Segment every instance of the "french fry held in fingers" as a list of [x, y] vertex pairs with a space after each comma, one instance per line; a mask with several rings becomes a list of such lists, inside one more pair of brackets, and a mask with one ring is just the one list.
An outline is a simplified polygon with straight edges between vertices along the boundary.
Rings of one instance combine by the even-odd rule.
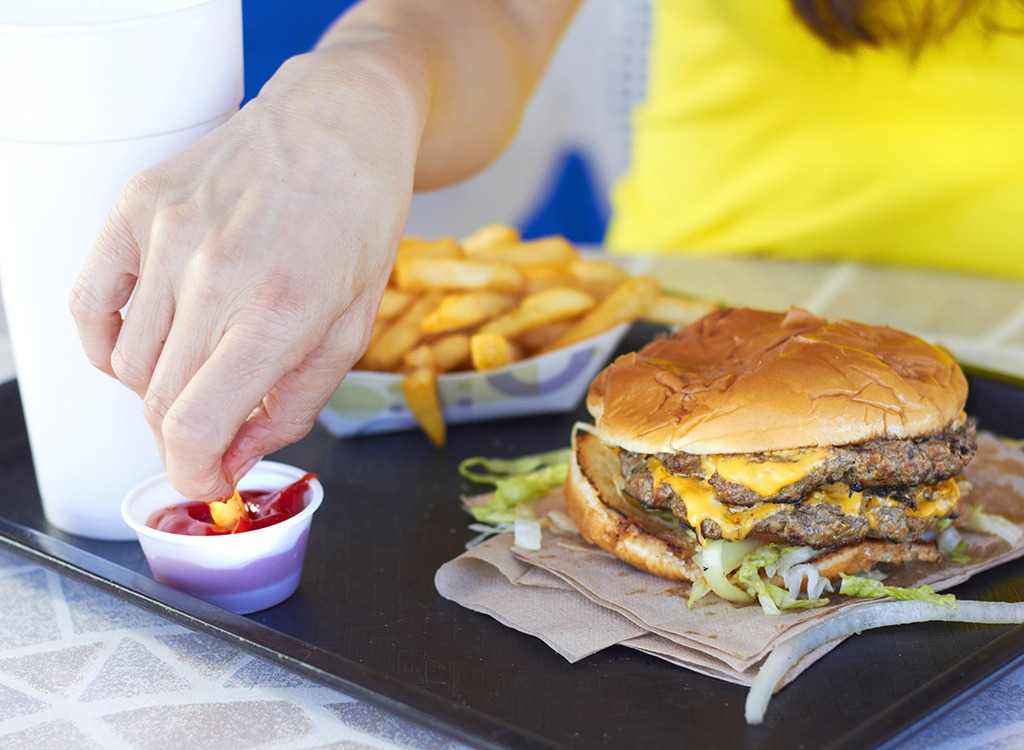
[[380, 304], [370, 344], [355, 369], [401, 374], [401, 386], [411, 412], [436, 446], [445, 444], [443, 407], [436, 385], [445, 374], [466, 371], [489, 371], [581, 342], [621, 324], [643, 319], [673, 325], [688, 322], [712, 306], [702, 301], [663, 295], [656, 280], [647, 276], [632, 276], [612, 260], [581, 253], [569, 240], [556, 236], [524, 240], [516, 228], [499, 223], [485, 225], [461, 240], [405, 237], [399, 245], [395, 265]]
[[236, 488], [232, 495], [226, 499], [209, 502], [208, 506], [213, 524], [220, 531], [229, 533], [234, 531], [240, 523], [248, 514], [239, 492]]

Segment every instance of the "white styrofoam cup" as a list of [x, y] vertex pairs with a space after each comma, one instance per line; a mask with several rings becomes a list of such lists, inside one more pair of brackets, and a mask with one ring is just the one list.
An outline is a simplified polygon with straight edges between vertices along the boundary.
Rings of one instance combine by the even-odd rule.
[[45, 517], [52, 525], [68, 533], [102, 539], [132, 539], [135, 535], [120, 516], [120, 504], [127, 490], [162, 468], [138, 397], [87, 363], [68, 309], [69, 293], [106, 217], [126, 182], [136, 173], [171, 156], [231, 117], [240, 104], [243, 94], [241, 0], [0, 0], [0, 279], [27, 428]]

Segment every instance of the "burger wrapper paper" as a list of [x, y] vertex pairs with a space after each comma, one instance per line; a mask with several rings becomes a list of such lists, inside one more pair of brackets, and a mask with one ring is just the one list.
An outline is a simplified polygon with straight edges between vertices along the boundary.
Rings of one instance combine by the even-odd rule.
[[[511, 533], [496, 535], [439, 568], [434, 581], [441, 595], [472, 610], [487, 614], [505, 625], [539, 638], [571, 663], [612, 646], [621, 645], [719, 679], [749, 686], [762, 662], [777, 643], [829, 617], [840, 608], [861, 606], [865, 601], [832, 594], [829, 606], [767, 616], [758, 605], [738, 606], [709, 594], [688, 608], [689, 584], [669, 581], [638, 570], [586, 542], [578, 534], [552, 532], [546, 523], [540, 550], [530, 551], [515, 547]], [[1024, 452], [985, 432], [978, 433], [978, 452], [965, 474], [971, 486], [966, 502], [1010, 519], [1024, 530]], [[979, 572], [1024, 555], [1024, 539], [1012, 546], [998, 537], [963, 532], [969, 563], [908, 563], [892, 571], [885, 582], [897, 586], [931, 585], [937, 592], [955, 586]], [[839, 641], [821, 647], [794, 665], [783, 682], [788, 682], [835, 646]], [[533, 504], [539, 518], [565, 505], [560, 489]]]

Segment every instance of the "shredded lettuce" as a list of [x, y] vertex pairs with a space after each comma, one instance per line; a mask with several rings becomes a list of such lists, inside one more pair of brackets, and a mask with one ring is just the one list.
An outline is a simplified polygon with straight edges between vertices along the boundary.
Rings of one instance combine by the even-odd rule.
[[697, 561], [705, 572], [702, 577], [692, 584], [688, 604], [690, 608], [710, 590], [726, 600], [742, 604], [757, 600], [765, 614], [776, 615], [783, 610], [815, 608], [827, 604], [828, 599], [816, 597], [802, 598], [766, 580], [778, 573], [783, 573], [807, 559], [807, 554], [794, 545], [764, 544], [751, 540], [732, 542], [721, 540], [708, 540], [702, 546]]
[[746, 556], [736, 572], [735, 578], [751, 594], [756, 597], [764, 612], [771, 615], [778, 614], [781, 610], [794, 609], [806, 609], [820, 607], [828, 603], [827, 598], [814, 598], [798, 599], [785, 589], [769, 582], [761, 577], [761, 572], [770, 567], [776, 566], [783, 553], [791, 550], [791, 545], [765, 544]]
[[[785, 610], [811, 609], [830, 603], [821, 593], [833, 590], [828, 581], [811, 574], [816, 569], [805, 563], [813, 550], [799, 546], [774, 543], [729, 542], [715, 540], [706, 542], [697, 559], [705, 575], [692, 585], [688, 603], [690, 608], [710, 591], [722, 598], [737, 603], [751, 603], [756, 599], [765, 614], [776, 615]], [[842, 583], [838, 593], [855, 598], [879, 598], [890, 597], [902, 600], [917, 600], [955, 607], [955, 597], [951, 594], [938, 594], [928, 585], [911, 588], [888, 586], [872, 575], [854, 576], [841, 574]], [[946, 556], [953, 561], [960, 553], [961, 543]], [[778, 575], [787, 583], [785, 588], [770, 581]]]
[[548, 489], [563, 483], [568, 473], [571, 450], [567, 448], [510, 459], [475, 457], [467, 458], [460, 463], [458, 469], [462, 477], [476, 483], [493, 485], [496, 489], [486, 504], [471, 509], [474, 520], [490, 524], [513, 524], [517, 518], [532, 518], [534, 514], [524, 504], [542, 497]]
[[940, 527], [935, 540], [939, 553], [947, 560], [956, 564], [965, 564], [969, 562], [970, 558], [966, 551], [967, 544], [956, 527], [951, 523]]
[[966, 541], [962, 540], [944, 557], [949, 561], [955, 564], [965, 564], [969, 563], [971, 559], [967, 552], [967, 545]]
[[472, 457], [464, 459], [459, 465], [458, 470], [461, 476], [471, 481], [483, 484], [496, 484], [505, 478], [525, 475], [545, 467], [562, 465], [567, 466], [571, 458], [571, 447], [509, 459], [481, 457]]
[[956, 601], [954, 594], [938, 594], [928, 584], [910, 588], [885, 585], [878, 580], [856, 576], [841, 574], [842, 581], [839, 593], [843, 595], [860, 598], [883, 598], [888, 597], [906, 601], [910, 600], [930, 602], [955, 607]]

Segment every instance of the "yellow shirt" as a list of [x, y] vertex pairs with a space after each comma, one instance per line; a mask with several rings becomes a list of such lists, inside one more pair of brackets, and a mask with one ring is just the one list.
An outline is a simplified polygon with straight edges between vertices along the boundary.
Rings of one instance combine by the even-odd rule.
[[787, 257], [833, 257], [917, 264], [1024, 276], [1024, 10], [1008, 0], [998, 0], [984, 7], [1019, 33], [990, 33], [981, 15], [966, 18], [949, 37], [926, 47], [914, 62], [903, 48], [861, 48], [850, 54], [832, 51], [800, 22], [786, 0], [655, 0], [648, 97], [635, 114], [632, 164], [612, 193], [613, 215], [606, 242], [617, 251], [694, 250], [724, 253], [760, 252]]

